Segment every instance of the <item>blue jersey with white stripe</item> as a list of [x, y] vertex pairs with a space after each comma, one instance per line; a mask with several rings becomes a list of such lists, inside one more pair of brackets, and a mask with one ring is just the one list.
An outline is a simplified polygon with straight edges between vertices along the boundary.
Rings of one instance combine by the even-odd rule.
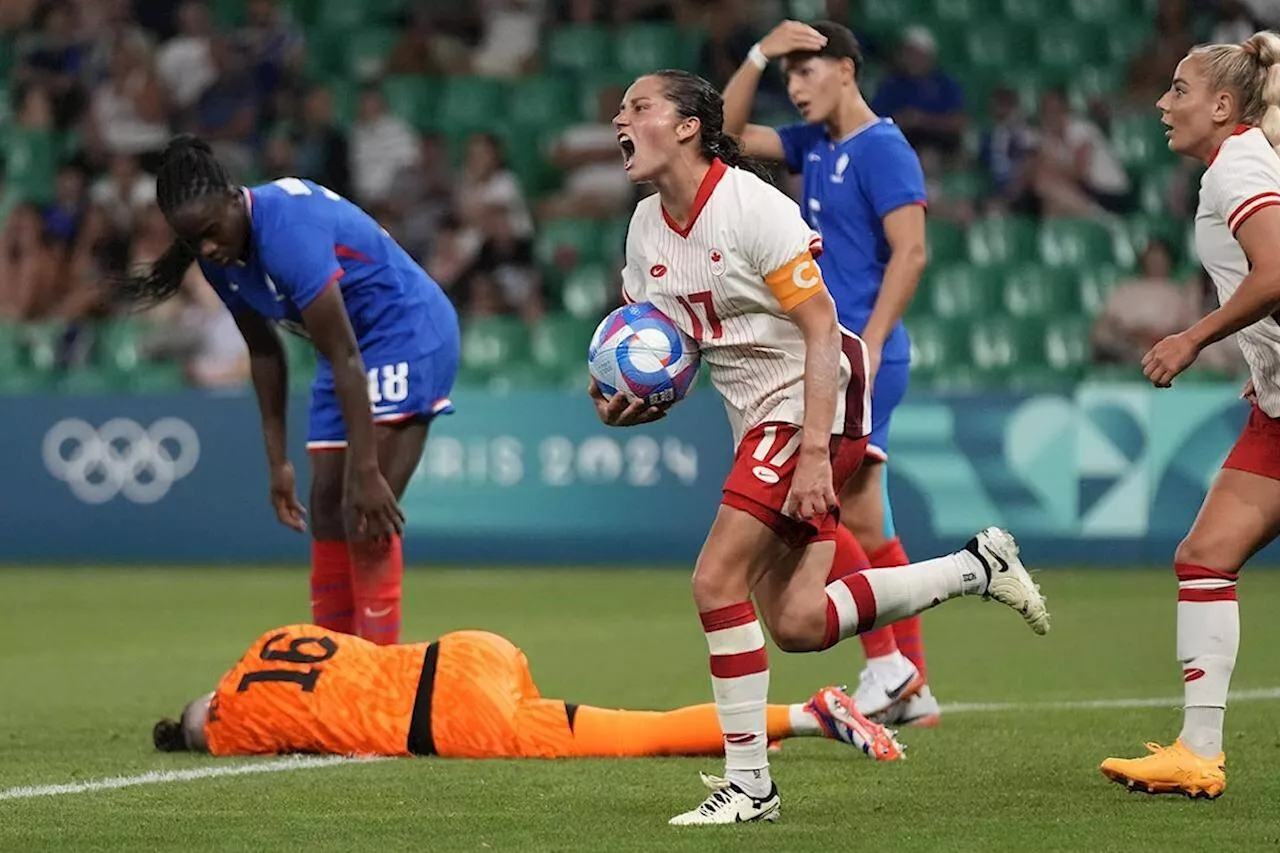
[[323, 186], [296, 178], [286, 178], [246, 190], [251, 224], [250, 247], [246, 261], [226, 266], [200, 261], [201, 271], [231, 311], [251, 310], [294, 331], [303, 332], [301, 313], [331, 284], [339, 285], [360, 350], [367, 355], [393, 349], [404, 358], [429, 354], [446, 345], [457, 346], [457, 317], [451, 302], [434, 280], [363, 210]]
[[[836, 304], [841, 324], [861, 334], [875, 306], [891, 251], [883, 228], [883, 218], [894, 210], [909, 204], [925, 204], [927, 199], [922, 169], [918, 158], [897, 125], [887, 118], [877, 118], [839, 141], [832, 141], [823, 125], [802, 123], [778, 129], [789, 170], [803, 175], [802, 210], [809, 224], [823, 236], [823, 252], [819, 260], [823, 276]], [[883, 361], [909, 360], [909, 340], [900, 322], [886, 341], [881, 357]]]

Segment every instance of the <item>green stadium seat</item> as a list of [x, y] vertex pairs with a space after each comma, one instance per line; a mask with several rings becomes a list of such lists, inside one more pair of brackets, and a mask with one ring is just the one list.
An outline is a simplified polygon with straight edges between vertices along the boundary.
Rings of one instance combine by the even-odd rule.
[[603, 27], [592, 25], [573, 25], [555, 28], [552, 32], [543, 54], [551, 68], [584, 73], [593, 73], [612, 66], [612, 37], [608, 30]]
[[[933, 373], [924, 375], [920, 384], [935, 391], [948, 392], [970, 392], [994, 383], [968, 363], [961, 362], [944, 365]], [[913, 371], [912, 378], [914, 384], [917, 380]]]
[[1119, 2], [1115, 0], [1070, 0], [1068, 4], [1072, 18], [1077, 20], [1108, 24], [1123, 24], [1143, 17], [1142, 11], [1129, 8], [1130, 4]]
[[56, 380], [56, 388], [60, 393], [78, 395], [100, 394], [123, 389], [127, 386], [125, 375], [108, 367], [98, 366], [83, 366], [63, 372]]
[[1065, 80], [1068, 102], [1072, 109], [1081, 112], [1085, 111], [1093, 101], [1111, 98], [1113, 93], [1123, 86], [1123, 69], [1114, 65], [1102, 64], [1082, 65], [1072, 70]]
[[331, 85], [335, 79], [342, 79], [345, 83], [348, 58], [348, 41], [351, 35], [350, 31], [320, 27], [316, 27], [307, 33], [305, 64], [305, 72], [308, 79], [314, 81], [329, 81]]
[[600, 256], [605, 263], [622, 267], [625, 252], [626, 238], [630, 223], [630, 217], [619, 217], [601, 224], [600, 249]]
[[560, 130], [582, 120], [582, 107], [580, 91], [574, 81], [563, 76], [539, 75], [520, 80], [510, 87], [508, 101], [507, 117], [512, 123], [521, 127], [541, 130]]
[[1113, 252], [1116, 262], [1121, 268], [1128, 269], [1136, 267], [1142, 253], [1150, 241], [1158, 238], [1168, 243], [1172, 249], [1175, 265], [1180, 261], [1183, 255], [1183, 241], [1184, 231], [1181, 223], [1173, 221], [1166, 215], [1155, 215], [1135, 214], [1127, 217], [1113, 229]]
[[1039, 323], [1025, 319], [1015, 319], [1010, 317], [994, 316], [975, 319], [969, 327], [969, 342], [970, 360], [977, 369], [988, 372], [1010, 371], [1026, 367], [1036, 367], [1044, 364], [1043, 331]]
[[[483, 381], [483, 389], [490, 394], [504, 395], [522, 391], [542, 389], [554, 387], [563, 380], [563, 373], [554, 367], [528, 362], [502, 366], [495, 372], [487, 376], [487, 380]], [[584, 390], [587, 386], [584, 380], [577, 390]]]
[[1090, 364], [1092, 352], [1091, 339], [1091, 324], [1090, 319], [1078, 314], [1049, 319], [1045, 326], [1044, 349], [1045, 359], [1049, 367], [1073, 378], [1082, 375]]
[[937, 219], [927, 219], [927, 240], [929, 264], [945, 264], [963, 261], [965, 257], [965, 237], [962, 229], [955, 223]]
[[1126, 165], [1149, 163], [1162, 159], [1171, 160], [1172, 156], [1168, 149], [1165, 129], [1155, 112], [1151, 110], [1138, 113], [1118, 115], [1112, 120], [1111, 139], [1118, 158]]
[[463, 324], [461, 343], [461, 362], [467, 369], [476, 373], [492, 375], [505, 367], [523, 361], [528, 354], [529, 344], [526, 328], [520, 320], [510, 317], [472, 318]]
[[346, 35], [346, 70], [353, 78], [361, 81], [372, 80], [381, 76], [398, 37], [395, 30], [383, 27], [369, 27]]
[[180, 390], [187, 385], [181, 365], [176, 363], [146, 363], [125, 376], [124, 381], [127, 388], [134, 393], [166, 393]]
[[969, 228], [967, 237], [969, 262], [979, 266], [1003, 265], [1031, 260], [1035, 258], [1036, 228], [1033, 221], [1018, 217], [988, 217], [975, 223]]
[[230, 29], [238, 27], [245, 23], [246, 17], [247, 0], [211, 0], [209, 7], [215, 22], [224, 29]]
[[23, 130], [15, 127], [8, 133], [3, 157], [5, 189], [18, 195], [24, 200], [44, 204], [51, 199], [62, 143], [55, 132]]
[[1035, 49], [1039, 64], [1044, 68], [1065, 70], [1073, 73], [1076, 69], [1107, 61], [1106, 45], [1101, 33], [1088, 24], [1065, 20], [1044, 21], [1036, 28]]
[[309, 389], [315, 378], [317, 363], [317, 355], [314, 345], [300, 336], [282, 331], [280, 335], [285, 349], [289, 367], [289, 385], [291, 390], [299, 393]]
[[940, 182], [947, 197], [954, 199], [964, 199], [972, 201], [977, 201], [986, 197], [990, 190], [990, 181], [986, 173], [981, 170], [954, 169], [943, 173], [940, 177]]
[[1024, 265], [1009, 270], [1003, 278], [1003, 309], [1014, 318], [1029, 318], [1060, 316], [1079, 311], [1077, 277], [1067, 270], [1036, 265]]
[[905, 27], [917, 21], [918, 16], [909, 8], [910, 4], [904, 3], [899, 0], [864, 0], [861, 4], [861, 14], [855, 19], [850, 21], [850, 25], [856, 28], [865, 28], [878, 34], [891, 36], [896, 35]]
[[137, 368], [144, 360], [140, 342], [142, 331], [138, 320], [131, 318], [120, 318], [102, 323], [98, 328], [97, 353], [98, 359], [102, 366], [119, 372], [126, 373]]
[[1059, 0], [1002, 0], [1001, 6], [1004, 18], [1011, 21], [1017, 21], [1039, 26], [1056, 11]]
[[1095, 316], [1104, 308], [1107, 298], [1118, 282], [1120, 277], [1119, 270], [1112, 264], [1099, 264], [1080, 271], [1078, 279], [1078, 301], [1083, 311], [1090, 316]]
[[617, 68], [636, 77], [659, 69], [695, 67], [697, 63], [699, 43], [696, 39], [697, 32], [670, 25], [651, 23], [625, 25], [617, 34], [614, 49]]
[[311, 5], [315, 6], [315, 22], [317, 26], [337, 31], [345, 30], [349, 33], [366, 23], [374, 21], [377, 4], [373, 2], [349, 2], [349, 0], [311, 0]]
[[65, 331], [65, 326], [58, 321], [25, 324], [21, 327], [26, 363], [30, 368], [45, 374], [49, 374], [56, 370], [59, 343]]
[[[1025, 59], [1025, 48], [1018, 38], [1021, 30], [997, 19], [990, 19], [977, 22], [965, 29], [965, 56], [970, 69], [1000, 69], [1011, 65], [1021, 59]], [[1013, 82], [1005, 78], [1002, 82]]]
[[1080, 378], [1080, 371], [1059, 370], [1048, 366], [1039, 366], [1035, 367], [1021, 367], [1005, 371], [997, 371], [1000, 388], [1015, 392], [1028, 393], [1040, 393], [1057, 391], [1069, 393]]
[[1112, 237], [1106, 226], [1093, 220], [1060, 218], [1047, 220], [1040, 227], [1038, 233], [1038, 254], [1041, 262], [1052, 267], [1079, 267], [1110, 260], [1112, 255]]
[[436, 104], [445, 83], [438, 79], [407, 75], [394, 75], [382, 80], [381, 91], [389, 110], [419, 131], [427, 130], [433, 126]]
[[959, 25], [966, 26], [976, 22], [991, 20], [998, 15], [1000, 6], [998, 0], [932, 0], [932, 18], [939, 26], [940, 30], [950, 25]]
[[939, 269], [929, 277], [927, 293], [925, 295], [934, 316], [946, 320], [981, 316], [995, 309], [997, 305], [997, 291], [998, 271], [988, 268], [979, 268], [964, 264], [953, 264]]
[[505, 124], [506, 90], [502, 82], [494, 79], [477, 77], [456, 77], [449, 78], [438, 107], [436, 122], [439, 126], [458, 133], [476, 129], [499, 129]]
[[1150, 27], [1129, 25], [1109, 26], [1106, 32], [1106, 44], [1110, 62], [1114, 65], [1125, 65], [1138, 53], [1152, 36]]
[[18, 324], [0, 320], [0, 374], [21, 369], [23, 358], [22, 328]]
[[535, 236], [535, 255], [539, 263], [546, 269], [560, 268], [565, 269], [584, 262], [602, 261], [603, 257], [600, 224], [593, 220], [563, 218], [546, 221]]
[[925, 377], [937, 374], [948, 367], [967, 360], [967, 348], [962, 338], [962, 332], [955, 324], [936, 318], [920, 318], [913, 321], [908, 331], [911, 344], [911, 371], [913, 379], [918, 375]]
[[607, 311], [620, 302], [619, 286], [614, 275], [604, 266], [592, 264], [578, 267], [570, 273], [564, 282], [560, 292], [562, 306], [571, 315], [582, 320], [599, 321]]
[[532, 330], [530, 340], [533, 362], [541, 367], [567, 374], [571, 369], [581, 367], [585, 362], [586, 352], [597, 324], [594, 319], [585, 319], [566, 314], [550, 314], [543, 318]]

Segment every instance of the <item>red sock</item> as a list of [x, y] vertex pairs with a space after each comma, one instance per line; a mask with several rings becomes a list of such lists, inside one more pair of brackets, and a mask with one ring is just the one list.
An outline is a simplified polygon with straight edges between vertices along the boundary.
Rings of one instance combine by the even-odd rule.
[[836, 548], [832, 566], [827, 579], [826, 624], [822, 648], [829, 648], [842, 639], [871, 627], [875, 618], [875, 601], [869, 585], [860, 573], [870, 567], [867, 557], [852, 533], [842, 526], [837, 526], [835, 540]]
[[[893, 626], [889, 625], [878, 629], [857, 634], [866, 658], [880, 657], [891, 654], [898, 650]], [[849, 530], [840, 525], [837, 534], [837, 563], [840, 563], [839, 554], [843, 542], [845, 549], [856, 548], [856, 552], [860, 559], [854, 572], [881, 565], [868, 559], [860, 544]]]
[[[890, 625], [894, 635], [897, 649], [903, 653], [916, 667], [922, 676], [927, 678], [922, 636], [921, 617], [918, 613]], [[877, 568], [885, 568], [909, 565], [909, 560], [899, 539], [895, 537], [870, 556], [871, 566]]]
[[385, 539], [350, 542], [351, 570], [357, 632], [360, 637], [380, 645], [398, 644], [400, 633], [403, 566], [401, 537], [393, 536]]
[[312, 621], [319, 626], [344, 633], [352, 633], [354, 624], [350, 558], [346, 541], [321, 541], [313, 540], [311, 550], [311, 605]]

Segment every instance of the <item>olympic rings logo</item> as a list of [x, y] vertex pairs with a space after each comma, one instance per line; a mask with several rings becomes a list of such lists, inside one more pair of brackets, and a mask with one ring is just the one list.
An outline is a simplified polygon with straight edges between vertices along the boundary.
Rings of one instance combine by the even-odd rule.
[[42, 449], [43, 461], [50, 474], [67, 483], [73, 495], [86, 504], [104, 504], [120, 494], [137, 505], [157, 502], [168, 493], [174, 483], [191, 473], [200, 458], [200, 443], [195, 428], [179, 418], [169, 417], [157, 420], [148, 429], [127, 418], [112, 418], [97, 429], [83, 420], [70, 418], [57, 422], [45, 435]]

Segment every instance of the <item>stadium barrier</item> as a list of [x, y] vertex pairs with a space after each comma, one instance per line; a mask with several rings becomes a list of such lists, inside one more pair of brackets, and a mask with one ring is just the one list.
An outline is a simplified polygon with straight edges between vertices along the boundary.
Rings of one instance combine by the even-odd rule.
[[[895, 416], [889, 481], [899, 531], [912, 555], [951, 551], [982, 526], [1001, 523], [1016, 532], [1030, 561], [1040, 565], [1166, 563], [1189, 525], [1208, 485], [1248, 413], [1235, 387], [1195, 386], [1159, 392], [1139, 385], [1083, 385], [1065, 394], [913, 394]], [[695, 393], [662, 422], [636, 430], [611, 430], [599, 425], [585, 395], [527, 392], [501, 396], [462, 392], [455, 397], [459, 412], [434, 426], [428, 450], [405, 498], [408, 559], [414, 563], [599, 564], [692, 562], [714, 513], [732, 451], [721, 403], [710, 393]], [[0, 446], [0, 469], [8, 486], [0, 496], [0, 562], [305, 562], [306, 539], [279, 526], [268, 504], [265, 469], [252, 396], [191, 393], [156, 397], [0, 397], [5, 439]], [[306, 498], [305, 398], [291, 403], [291, 446]]]

